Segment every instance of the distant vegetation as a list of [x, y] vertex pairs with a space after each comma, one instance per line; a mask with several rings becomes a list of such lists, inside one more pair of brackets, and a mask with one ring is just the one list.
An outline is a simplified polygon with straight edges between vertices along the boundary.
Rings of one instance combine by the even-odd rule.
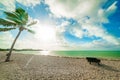
[[[13, 49], [13, 51], [43, 51], [40, 49]], [[0, 51], [9, 51], [11, 49], [1, 49], [0, 47]]]

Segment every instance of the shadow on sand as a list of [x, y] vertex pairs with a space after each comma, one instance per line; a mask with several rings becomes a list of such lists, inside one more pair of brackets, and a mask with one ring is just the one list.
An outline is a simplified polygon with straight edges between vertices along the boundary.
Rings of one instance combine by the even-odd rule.
[[120, 72], [120, 70], [118, 70], [111, 66], [105, 64], [102, 64], [98, 65], [94, 65], [100, 68], [102, 68], [106, 70], [111, 71]]
[[13, 62], [13, 60], [8, 61], [10, 62], [5, 62], [4, 60], [0, 60], [0, 64], [3, 64]]

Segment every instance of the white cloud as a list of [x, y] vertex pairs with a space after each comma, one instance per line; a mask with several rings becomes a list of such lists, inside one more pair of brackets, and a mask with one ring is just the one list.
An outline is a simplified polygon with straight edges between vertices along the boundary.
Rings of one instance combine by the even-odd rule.
[[70, 25], [70, 22], [68, 21], [64, 21], [59, 25], [57, 27], [57, 31], [58, 29], [60, 33], [61, 33], [65, 32], [67, 27], [66, 26]]
[[0, 10], [3, 11], [14, 11], [15, 9], [15, 1], [16, 1], [25, 6], [29, 7], [33, 7], [37, 5], [38, 4], [40, 4], [41, 0], [0, 0], [0, 4], [4, 6], [0, 7]]
[[35, 5], [40, 4], [41, 0], [15, 0], [18, 2], [24, 5], [25, 6], [37, 6]]
[[[77, 27], [75, 27], [72, 29], [73, 31], [72, 31], [75, 36], [79, 38], [83, 38], [84, 36], [87, 36], [89, 37], [92, 38], [93, 36], [101, 38], [109, 43], [114, 45], [119, 45], [120, 44], [118, 39], [108, 33], [107, 32], [101, 25], [89, 24], [88, 23], [81, 24], [81, 28], [77, 28]], [[86, 30], [86, 31], [83, 31], [83, 30]], [[73, 31], [74, 31], [74, 32]]]
[[99, 9], [98, 14], [98, 18], [100, 22], [108, 23], [110, 21], [106, 18], [109, 16], [105, 15], [105, 10], [103, 9]]
[[117, 1], [116, 0], [113, 4], [106, 9], [99, 9], [98, 12], [98, 18], [100, 21], [101, 22], [108, 23], [109, 22], [108, 17], [108, 16], [112, 14], [116, 11], [117, 7], [116, 5]]
[[105, 40], [100, 39], [102, 40], [95, 40], [90, 43], [89, 42], [89, 46], [93, 46], [91, 48], [96, 49], [100, 50], [98, 49], [103, 50], [115, 50], [120, 49], [117, 47], [120, 47], [120, 45], [115, 45], [115, 44]]
[[[86, 32], [84, 32], [81, 26], [82, 25], [77, 24], [73, 25], [69, 24], [69, 27], [68, 24], [66, 30], [72, 35], [79, 38], [84, 38], [82, 37], [86, 36]], [[65, 30], [64, 29], [64, 31], [65, 31]]]
[[75, 18], [80, 18], [87, 15], [89, 16], [94, 15], [94, 17], [96, 12], [97, 14], [97, 11], [100, 7], [101, 4], [104, 4], [102, 3], [107, 1], [105, 0], [98, 0], [100, 1], [92, 0], [65, 0], [67, 1], [59, 0], [47, 0], [45, 1], [50, 7], [50, 9], [53, 14], [59, 17], [62, 16], [70, 18], [70, 17]]
[[84, 34], [84, 33], [81, 29], [73, 28], [73, 30], [71, 32], [72, 34], [79, 38], [83, 38]]
[[[73, 35], [79, 38], [83, 38], [85, 36], [91, 37], [96, 36], [94, 37], [99, 37], [103, 40], [101, 41], [96, 41], [88, 44], [88, 43], [84, 46], [87, 47], [87, 45], [90, 49], [90, 46], [94, 47], [94, 46], [98, 46], [98, 47], [103, 45], [103, 47], [105, 47], [105, 43], [107, 43], [106, 46], [109, 46], [110, 44], [114, 46], [116, 46], [120, 44], [117, 38], [116, 38], [108, 33], [107, 32], [104, 27], [100, 24], [103, 23], [107, 23], [109, 22], [108, 17], [110, 15], [115, 12], [117, 7], [116, 6], [117, 1], [116, 3], [116, 1], [110, 6], [106, 9], [102, 8], [102, 4], [103, 5], [109, 0], [98, 0], [100, 1], [92, 0], [64, 0], [66, 1], [60, 0], [46, 0], [45, 2], [48, 4], [50, 9], [54, 16], [59, 17], [73, 18], [74, 19], [78, 21], [79, 25], [74, 26], [70, 27], [72, 25], [68, 24], [64, 25], [61, 27], [63, 32], [61, 34], [67, 31], [68, 31]], [[62, 40], [65, 41], [64, 37], [60, 37], [64, 39]], [[86, 18], [87, 15], [90, 18]], [[62, 23], [65, 24], [65, 22]], [[69, 29], [67, 28], [68, 26], [69, 28]], [[97, 43], [101, 42], [100, 43], [100, 44]], [[87, 31], [84, 31], [85, 30]], [[93, 43], [93, 46], [92, 45]]]
[[81, 44], [77, 43], [79, 44], [71, 44], [67, 42], [67, 46], [66, 44], [67, 49], [72, 50], [119, 50], [120, 46], [120, 45], [116, 45], [112, 44], [109, 42], [108, 42], [105, 40], [99, 39], [101, 40], [94, 40], [91, 42]]
[[15, 0], [0, 0], [0, 4], [4, 6], [0, 7], [0, 10], [5, 11], [14, 11], [15, 9]]
[[73, 18], [77, 20], [79, 20], [85, 17], [86, 16], [90, 16], [88, 17], [92, 18], [93, 22], [102, 22], [107, 23], [110, 21], [106, 18], [108, 18], [108, 16], [115, 12], [117, 8], [116, 5], [117, 1], [116, 1], [110, 6], [106, 9], [102, 8], [103, 4], [104, 6], [108, 0], [98, 0], [100, 1], [96, 0], [98, 1], [94, 0], [64, 0], [66, 1], [60, 0], [45, 0], [45, 1], [49, 6], [50, 9], [54, 16], [59, 17]]
[[[112, 47], [119, 46], [120, 44], [119, 39], [115, 38], [114, 36], [109, 34], [103, 26], [96, 23], [93, 23], [91, 20], [87, 19], [85, 20], [81, 20], [79, 23], [79, 24], [72, 25], [68, 22], [64, 22], [63, 24], [67, 23], [67, 24], [62, 26], [62, 27], [59, 27], [59, 29], [60, 31], [60, 28], [62, 28], [62, 30], [61, 35], [64, 35], [62, 34], [65, 32], [69, 32], [70, 34], [75, 36], [76, 37], [80, 39], [84, 37], [94, 38], [93, 37], [99, 38], [98, 40], [94, 40], [88, 43], [89, 42], [85, 43], [87, 42], [80, 44], [82, 43], [78, 43], [76, 46], [76, 43], [72, 42], [74, 43], [70, 43], [62, 36], [61, 36], [61, 40], [68, 45], [72, 47], [74, 46], [73, 50], [74, 49], [76, 48], [77, 50], [78, 48], [81, 49], [94, 49], [96, 46], [96, 49], [104, 49], [104, 48], [112, 46]], [[78, 46], [79, 45], [81, 46]]]
[[10, 47], [12, 43], [11, 42], [13, 41], [13, 37], [10, 32], [4, 32], [0, 34], [0, 48], [10, 48]]
[[107, 41], [116, 45], [120, 44], [118, 41], [118, 39], [114, 37], [114, 36], [109, 34], [103, 26], [102, 24], [101, 26], [101, 22], [95, 22], [90, 19], [87, 19], [86, 23], [85, 21], [81, 21], [79, 22], [81, 25], [82, 29], [87, 30], [86, 33], [83, 31], [84, 34], [83, 35], [85, 34], [86, 35], [89, 37], [96, 36], [94, 37], [99, 37]]
[[118, 8], [116, 7], [117, 1], [116, 1], [109, 7], [108, 7], [107, 11], [112, 12], [116, 12], [114, 11]]

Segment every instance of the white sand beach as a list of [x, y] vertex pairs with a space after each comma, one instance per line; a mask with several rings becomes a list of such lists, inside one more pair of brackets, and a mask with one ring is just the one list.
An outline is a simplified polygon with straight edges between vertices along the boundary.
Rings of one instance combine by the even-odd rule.
[[0, 80], [120, 80], [120, 60], [113, 60], [101, 59], [101, 65], [99, 66], [95, 64], [90, 65], [85, 58], [74, 58], [60, 57], [50, 56], [36, 55], [18, 54], [12, 54], [11, 60], [14, 60], [10, 62], [4, 62], [4, 60], [6, 57], [4, 52], [0, 52]]

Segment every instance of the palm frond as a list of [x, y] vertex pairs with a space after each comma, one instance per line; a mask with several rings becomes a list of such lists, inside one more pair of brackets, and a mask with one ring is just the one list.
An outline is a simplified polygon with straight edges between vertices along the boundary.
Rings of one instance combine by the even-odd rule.
[[20, 14], [21, 16], [24, 12], [25, 14], [25, 10], [19, 7], [20, 8], [17, 8], [15, 12]]
[[6, 16], [6, 20], [7, 19], [14, 22], [18, 25], [26, 25], [26, 24], [28, 21], [28, 14], [25, 10], [21, 8], [17, 8], [15, 12], [4, 12]]
[[3, 32], [15, 29], [17, 28], [0, 28], [0, 32]]
[[17, 13], [13, 12], [3, 12], [6, 14], [6, 18], [9, 20], [16, 22], [18, 24], [22, 23], [22, 21], [18, 18], [22, 17]]
[[12, 17], [17, 19], [18, 17], [19, 19], [19, 14], [18, 16], [15, 12], [4, 12], [6, 16]]
[[11, 21], [10, 21], [0, 18], [0, 25], [7, 26], [16, 26], [16, 23], [15, 23]]
[[29, 32], [33, 34], [35, 34], [35, 31], [28, 29], [27, 28], [28, 32]]
[[17, 8], [15, 12], [19, 14], [20, 15], [19, 19], [21, 20], [23, 24], [26, 24], [28, 20], [28, 14], [25, 10], [21, 8]]
[[22, 21], [20, 19], [12, 17], [7, 16], [7, 20], [8, 19], [15, 22], [15, 23], [19, 25], [20, 24], [22, 24]]
[[[17, 8], [14, 12], [5, 12], [3, 13], [7, 16], [4, 17], [7, 19], [1, 18], [0, 19], [0, 25], [7, 26], [14, 26], [15, 29], [16, 27], [15, 26], [19, 27], [17, 28], [23, 27], [24, 30], [29, 30], [27, 31], [31, 33], [35, 33], [35, 32], [29, 29], [26, 28], [30, 26], [31, 26], [37, 23], [38, 22], [34, 21], [31, 23], [27, 25], [28, 22], [28, 14], [25, 10], [21, 8]], [[8, 28], [1, 29], [1, 31], [7, 31], [12, 29], [14, 28], [10, 28], [6, 27]], [[26, 24], [26, 27], [23, 26], [25, 26]]]
[[22, 24], [24, 24], [25, 25], [28, 21], [28, 12], [27, 14], [26, 12], [22, 14], [21, 17]]
[[31, 22], [31, 23], [27, 25], [28, 27], [33, 25], [37, 23], [37, 21], [35, 21]]

